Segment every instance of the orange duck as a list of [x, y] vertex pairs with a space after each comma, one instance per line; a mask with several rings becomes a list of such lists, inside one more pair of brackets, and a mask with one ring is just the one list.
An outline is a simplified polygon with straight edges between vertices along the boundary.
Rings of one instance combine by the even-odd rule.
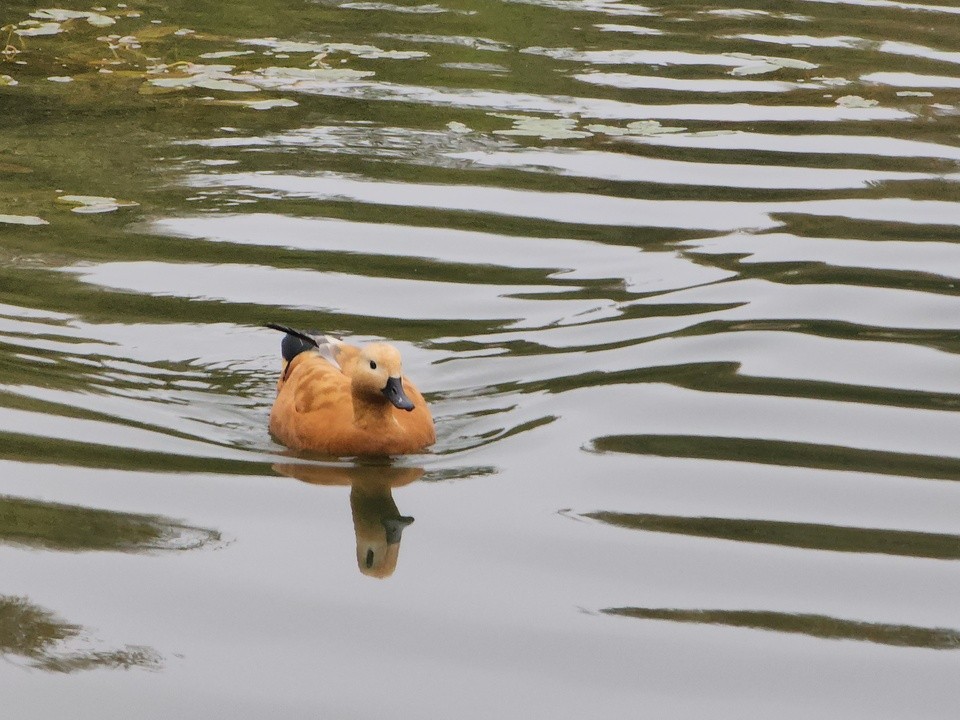
[[271, 323], [266, 326], [286, 333], [281, 345], [283, 367], [270, 419], [270, 432], [278, 441], [294, 450], [308, 450], [334, 456], [382, 456], [420, 452], [435, 442], [434, 424], [424, 398], [414, 385], [402, 376], [400, 354], [392, 345], [377, 342], [358, 349], [330, 336], [315, 338], [288, 327]]

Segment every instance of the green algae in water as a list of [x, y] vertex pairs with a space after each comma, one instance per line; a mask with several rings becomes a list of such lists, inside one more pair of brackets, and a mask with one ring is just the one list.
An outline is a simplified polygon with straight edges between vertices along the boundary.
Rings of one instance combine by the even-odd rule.
[[161, 669], [162, 661], [161, 655], [151, 648], [143, 646], [127, 646], [113, 650], [93, 649], [70, 649], [70, 645], [85, 644], [84, 629], [80, 626], [66, 622], [47, 609], [32, 603], [25, 597], [0, 596], [0, 656], [17, 656], [27, 659], [29, 667], [52, 672], [69, 673], [77, 671], [108, 668], [125, 669], [136, 667], [153, 670]]
[[159, 516], [124, 513], [10, 497], [0, 496], [0, 544], [5, 544], [38, 549], [75, 552], [86, 551], [112, 551], [134, 553], [157, 551], [197, 549], [221, 539], [218, 531], [185, 525]]

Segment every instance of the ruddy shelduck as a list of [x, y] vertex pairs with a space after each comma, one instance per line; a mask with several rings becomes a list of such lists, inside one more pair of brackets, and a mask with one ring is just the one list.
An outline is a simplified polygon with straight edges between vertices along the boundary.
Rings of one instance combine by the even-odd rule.
[[329, 336], [315, 338], [286, 326], [269, 323], [268, 327], [286, 333], [281, 345], [283, 365], [270, 418], [270, 432], [278, 441], [294, 450], [307, 450], [333, 456], [385, 456], [420, 452], [435, 442], [434, 422], [423, 396], [403, 375], [400, 353], [391, 344], [375, 343], [359, 348]]

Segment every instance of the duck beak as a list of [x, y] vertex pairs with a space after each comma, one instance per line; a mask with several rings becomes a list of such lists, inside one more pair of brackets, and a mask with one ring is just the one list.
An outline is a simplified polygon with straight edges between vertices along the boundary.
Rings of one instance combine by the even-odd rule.
[[414, 410], [414, 405], [406, 395], [402, 386], [402, 382], [400, 377], [389, 377], [385, 388], [381, 391], [395, 407], [408, 411]]
[[394, 518], [384, 518], [380, 521], [386, 531], [386, 540], [388, 544], [395, 544], [400, 542], [403, 529], [413, 522], [414, 518], [407, 516], [402, 516]]

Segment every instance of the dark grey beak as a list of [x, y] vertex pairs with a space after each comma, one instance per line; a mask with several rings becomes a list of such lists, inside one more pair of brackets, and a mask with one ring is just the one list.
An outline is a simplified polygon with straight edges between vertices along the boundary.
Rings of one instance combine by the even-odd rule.
[[400, 542], [402, 533], [405, 528], [414, 521], [414, 518], [407, 516], [401, 516], [394, 518], [384, 518], [381, 521], [386, 531], [386, 540], [388, 544], [395, 544]]
[[394, 406], [403, 410], [410, 411], [414, 409], [414, 405], [406, 395], [403, 389], [401, 378], [397, 377], [389, 377], [385, 387], [382, 392]]

